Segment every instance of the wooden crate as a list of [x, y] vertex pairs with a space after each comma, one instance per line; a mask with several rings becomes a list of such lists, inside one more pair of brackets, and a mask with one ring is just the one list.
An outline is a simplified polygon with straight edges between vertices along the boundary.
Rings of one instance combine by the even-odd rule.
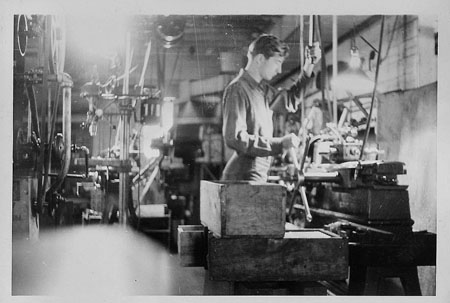
[[208, 254], [207, 259], [210, 279], [220, 281], [304, 281], [337, 280], [346, 279], [348, 274], [348, 245], [347, 240], [327, 231], [319, 229], [304, 229], [293, 231], [287, 231], [283, 239], [245, 238], [219, 238], [210, 233], [208, 235]]
[[286, 192], [284, 187], [276, 184], [239, 181], [237, 182], [215, 182], [202, 180], [200, 188], [200, 219], [203, 224], [218, 237], [228, 237], [243, 236], [277, 238], [283, 238], [285, 230]]
[[205, 262], [204, 258], [206, 253], [205, 251], [204, 228], [202, 225], [181, 225], [177, 227], [178, 233], [178, 237], [177, 241], [178, 249], [179, 260], [181, 266], [188, 267], [203, 266]]

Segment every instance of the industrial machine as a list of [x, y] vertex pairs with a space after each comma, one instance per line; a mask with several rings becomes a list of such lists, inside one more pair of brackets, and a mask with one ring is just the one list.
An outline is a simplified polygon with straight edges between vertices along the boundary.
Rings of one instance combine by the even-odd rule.
[[[399, 185], [398, 176], [407, 173], [405, 164], [398, 161], [360, 160], [362, 141], [348, 135], [352, 133], [351, 127], [345, 126], [339, 129], [329, 124], [322, 134], [312, 139], [307, 139], [301, 163], [297, 165], [297, 169], [291, 169], [296, 164], [289, 164], [274, 169], [272, 179], [287, 185], [291, 189], [288, 209], [288, 219], [294, 224], [303, 228], [324, 228], [347, 239], [349, 243], [349, 257], [350, 275], [347, 283], [326, 282], [329, 288], [335, 287], [337, 293], [358, 295], [367, 294], [377, 295], [377, 278], [367, 276], [372, 267], [377, 269], [377, 274], [382, 277], [399, 277], [406, 295], [421, 295], [416, 266], [434, 266], [436, 262], [436, 234], [425, 231], [412, 231], [414, 222], [411, 216], [407, 185]], [[366, 155], [381, 152], [372, 147]]]
[[[66, 62], [66, 19], [60, 16], [30, 15], [15, 15], [14, 84], [14, 191], [13, 216], [18, 230], [27, 230], [20, 225], [29, 226], [29, 235], [37, 238], [39, 227], [42, 223], [58, 226], [74, 223], [74, 204], [83, 204], [82, 222], [108, 222], [117, 221], [124, 226], [135, 216], [135, 210], [143, 201], [146, 194], [159, 172], [159, 167], [164, 157], [169, 155], [171, 143], [170, 130], [173, 123], [173, 98], [165, 98], [160, 89], [143, 86], [151, 50], [151, 40], [146, 45], [145, 56], [139, 83], [130, 85], [130, 76], [139, 66], [132, 66], [131, 36], [128, 32], [124, 61], [118, 56], [110, 58], [109, 75], [108, 79], [100, 79], [95, 64], [90, 75], [90, 82], [74, 84], [71, 76], [64, 72], [64, 67], [74, 62]], [[88, 109], [80, 128], [75, 129], [72, 106], [83, 102]], [[157, 27], [161, 39], [170, 39], [171, 32], [166, 33], [168, 25]], [[83, 138], [102, 138], [108, 143], [105, 150], [103, 145]], [[72, 88], [79, 94], [80, 102], [72, 99]], [[29, 47], [39, 56], [29, 55]], [[109, 190], [113, 194], [106, 199], [105, 192]], [[83, 142], [73, 142], [74, 138], [81, 138]], [[175, 41], [169, 44], [160, 47], [172, 47]], [[133, 189], [141, 192], [133, 196]], [[110, 205], [106, 205], [105, 200], [111, 200]], [[112, 143], [113, 129], [115, 137]], [[96, 153], [93, 158], [91, 150]]]
[[[128, 33], [123, 63], [118, 56], [111, 58], [108, 79], [100, 79], [94, 67], [89, 83], [78, 83], [77, 92], [88, 109], [81, 127], [91, 136], [111, 142], [114, 133], [114, 143], [95, 146], [100, 156], [92, 157], [92, 148], [83, 142], [74, 142], [72, 112], [74, 80], [65, 71], [65, 34], [64, 19], [56, 16], [34, 16], [16, 15], [15, 21], [14, 80], [14, 124], [13, 235], [37, 240], [41, 224], [48, 221], [53, 226], [73, 224], [74, 202], [84, 191], [89, 200], [82, 215], [82, 223], [117, 223], [155, 232], [153, 228], [144, 225], [157, 209], [159, 217], [169, 224], [155, 231], [167, 234], [170, 242], [172, 222], [190, 216], [206, 226], [180, 226], [179, 243], [181, 261], [190, 266], [205, 266], [212, 280], [237, 282], [241, 286], [266, 286], [266, 282], [280, 282], [285, 286], [292, 282], [319, 281], [335, 294], [377, 294], [376, 275], [384, 277], [400, 277], [405, 295], [421, 295], [416, 266], [432, 266], [436, 264], [436, 234], [425, 231], [414, 231], [409, 202], [408, 186], [399, 184], [398, 176], [407, 173], [405, 164], [399, 161], [381, 161], [376, 158], [381, 151], [367, 146], [372, 110], [366, 114], [366, 133], [362, 139], [358, 132], [359, 125], [345, 122], [346, 110], [338, 124], [329, 123], [319, 136], [311, 137], [303, 133], [305, 140], [299, 152], [291, 151], [273, 167], [269, 181], [276, 184], [255, 185], [242, 183], [230, 184], [202, 181], [219, 177], [227, 153], [220, 132], [220, 107], [222, 90], [232, 78], [230, 74], [224, 74], [210, 79], [186, 82], [180, 93], [179, 112], [186, 115], [178, 120], [178, 146], [182, 153], [189, 153], [190, 162], [186, 166], [181, 158], [175, 157], [171, 128], [174, 123], [174, 99], [163, 94], [169, 86], [165, 81], [165, 51], [182, 39], [186, 21], [183, 17], [159, 18], [154, 26], [159, 42], [157, 68], [158, 87], [145, 87], [144, 82], [152, 46], [151, 39], [145, 44], [144, 61], [138, 83], [131, 85], [129, 76], [140, 66], [132, 64], [133, 51]], [[35, 39], [34, 53], [39, 55], [27, 57], [28, 39]], [[177, 200], [178, 192], [193, 193], [182, 205]], [[144, 208], [150, 195], [160, 204], [157, 208]], [[315, 31], [310, 17], [310, 46]], [[193, 132], [200, 133], [192, 144]], [[75, 193], [69, 183], [77, 183]], [[193, 121], [202, 125], [192, 129]], [[200, 124], [198, 112], [204, 113]]]
[[[85, 170], [75, 173], [69, 173], [72, 154], [76, 152], [84, 153], [85, 165], [89, 156], [89, 149], [85, 146], [72, 143], [72, 122], [71, 118], [72, 92], [73, 82], [71, 76], [64, 72], [65, 52], [65, 34], [63, 18], [52, 16], [39, 16], [17, 15], [15, 19], [17, 40], [15, 46], [14, 58], [15, 62], [14, 69], [14, 131], [16, 139], [14, 143], [14, 191], [18, 193], [19, 200], [13, 202], [13, 213], [17, 210], [15, 206], [25, 204], [27, 211], [14, 217], [21, 222], [16, 222], [15, 226], [30, 225], [29, 233], [21, 236], [37, 239], [40, 222], [40, 217], [49, 218], [57, 225], [63, 220], [70, 220], [70, 216], [64, 216], [64, 212], [70, 212], [71, 208], [62, 194], [64, 190], [63, 184], [66, 177], [82, 179], [87, 177], [87, 165]], [[33, 60], [28, 58], [29, 39], [34, 39], [36, 45], [32, 45], [40, 52], [38, 57]], [[62, 115], [60, 127], [55, 127], [60, 111]], [[27, 197], [27, 201], [21, 200], [23, 196]], [[24, 195], [23, 188], [28, 188]], [[42, 62], [49, 63], [42, 66]]]

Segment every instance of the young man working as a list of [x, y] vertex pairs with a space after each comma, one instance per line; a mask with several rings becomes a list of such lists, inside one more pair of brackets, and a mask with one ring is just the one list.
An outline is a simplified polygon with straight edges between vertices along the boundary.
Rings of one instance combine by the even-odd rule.
[[289, 134], [279, 138], [273, 138], [273, 124], [272, 117], [273, 111], [295, 112], [297, 108], [296, 99], [305, 85], [306, 80], [311, 74], [315, 64], [320, 58], [320, 49], [318, 43], [307, 49], [304, 67], [296, 83], [289, 90], [278, 90], [269, 85], [268, 81], [281, 72], [282, 63], [288, 55], [288, 46], [272, 35], [262, 35], [250, 44], [247, 56], [248, 60], [247, 66], [240, 73], [225, 89], [223, 100], [223, 133], [226, 144], [235, 151], [223, 171], [222, 180], [244, 180], [266, 182], [273, 155], [282, 154], [283, 148], [287, 149], [299, 146], [300, 140], [295, 134]]

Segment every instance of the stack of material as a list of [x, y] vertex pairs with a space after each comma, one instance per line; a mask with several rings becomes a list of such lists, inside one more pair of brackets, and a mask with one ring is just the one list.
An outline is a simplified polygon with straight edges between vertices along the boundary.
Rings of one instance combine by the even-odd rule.
[[[249, 282], [259, 282], [276, 281], [280, 282], [297, 281], [338, 280], [347, 279], [348, 269], [348, 250], [347, 241], [332, 233], [319, 229], [311, 229], [285, 230], [285, 201], [286, 195], [285, 188], [279, 185], [266, 183], [238, 182], [219, 182], [201, 181], [200, 216], [202, 224], [207, 228], [208, 232], [203, 235], [204, 246], [209, 279], [214, 281]], [[201, 226], [194, 230], [200, 236]], [[186, 239], [186, 235], [182, 231], [180, 237]], [[190, 251], [198, 254], [198, 249]]]

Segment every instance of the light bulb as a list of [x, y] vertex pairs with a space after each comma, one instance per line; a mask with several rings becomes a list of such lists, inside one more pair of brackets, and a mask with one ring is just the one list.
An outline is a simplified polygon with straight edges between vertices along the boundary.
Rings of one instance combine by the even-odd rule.
[[361, 65], [361, 61], [358, 48], [355, 46], [356, 47], [352, 47], [350, 51], [350, 59], [349, 66], [352, 68], [359, 68]]

